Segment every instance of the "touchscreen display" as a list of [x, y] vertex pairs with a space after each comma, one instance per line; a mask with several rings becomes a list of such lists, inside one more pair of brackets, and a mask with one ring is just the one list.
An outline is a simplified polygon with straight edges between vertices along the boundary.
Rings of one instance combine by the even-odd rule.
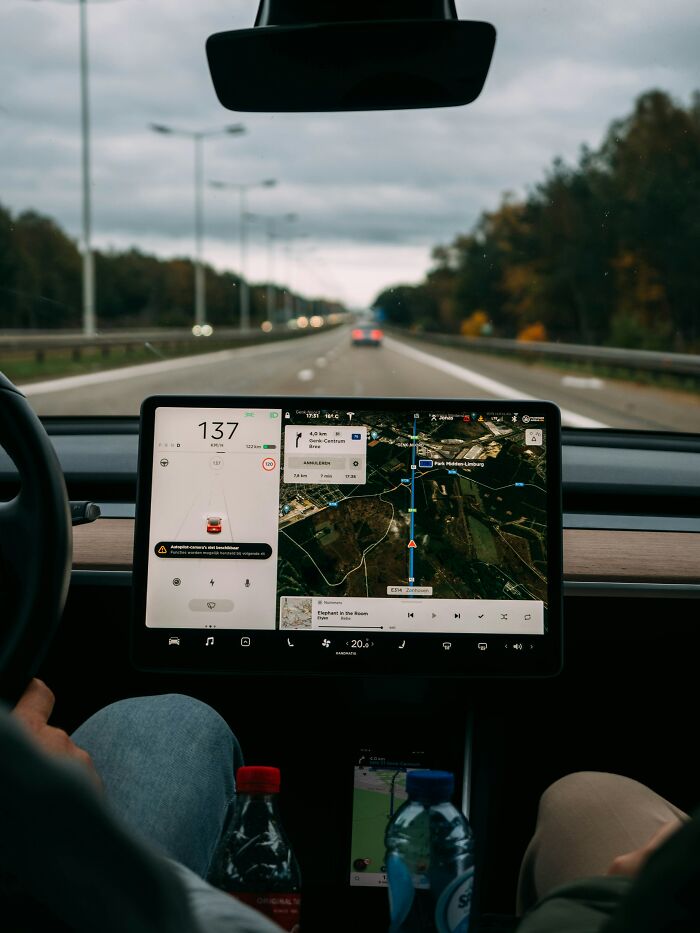
[[264, 633], [274, 633], [276, 649], [317, 645], [338, 657], [368, 654], [392, 637], [396, 663], [415, 635], [433, 636], [432, 644], [448, 653], [459, 636], [472, 636], [474, 650], [486, 652], [496, 636], [511, 651], [530, 652], [549, 630], [560, 584], [559, 430], [556, 409], [550, 403], [430, 402], [391, 400], [328, 400], [330, 407], [314, 408], [312, 399], [256, 399], [254, 404], [199, 404], [195, 397], [172, 405], [166, 397], [147, 400], [147, 437], [142, 437], [136, 569], [142, 631], [168, 631], [168, 647], [179, 647], [185, 631], [206, 633], [205, 647], [232, 645], [225, 633], [238, 633], [237, 647], [260, 647]]

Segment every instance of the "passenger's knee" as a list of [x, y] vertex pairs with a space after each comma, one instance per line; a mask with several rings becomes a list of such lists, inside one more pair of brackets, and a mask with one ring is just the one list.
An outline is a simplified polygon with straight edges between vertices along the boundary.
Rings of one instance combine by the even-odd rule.
[[132, 740], [148, 734], [162, 738], [169, 735], [195, 740], [199, 746], [210, 743], [215, 746], [232, 745], [235, 739], [226, 721], [209, 705], [192, 697], [180, 694], [165, 694], [123, 699], [108, 705], [97, 712], [78, 730], [88, 728], [92, 731], [101, 727], [108, 729], [113, 735], [116, 730]]
[[199, 724], [203, 729], [227, 733], [231, 731], [225, 720], [210, 706], [201, 700], [182, 694], [164, 694], [160, 695], [134, 698], [119, 702], [133, 704], [136, 711], [146, 719], [150, 721], [173, 722], [188, 724], [194, 727]]
[[580, 771], [568, 774], [553, 782], [543, 793], [540, 800], [540, 811], [550, 813], [556, 810], [580, 812], [588, 806], [618, 790], [621, 784], [631, 779], [613, 773], [590, 771]]
[[188, 727], [191, 734], [197, 737], [200, 747], [205, 744], [215, 748], [231, 748], [237, 741], [229, 725], [217, 711], [207, 704], [189, 696], [177, 694], [169, 694], [158, 698], [164, 701], [161, 708], [168, 720], [174, 715], [183, 724]]

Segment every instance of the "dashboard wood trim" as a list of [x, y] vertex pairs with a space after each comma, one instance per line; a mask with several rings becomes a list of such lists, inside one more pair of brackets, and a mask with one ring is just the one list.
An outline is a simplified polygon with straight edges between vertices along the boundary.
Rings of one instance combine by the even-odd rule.
[[[564, 533], [564, 579], [574, 581], [700, 583], [700, 533], [567, 529]], [[130, 570], [132, 566], [134, 519], [101, 519], [93, 523], [74, 527], [73, 532], [73, 570]]]

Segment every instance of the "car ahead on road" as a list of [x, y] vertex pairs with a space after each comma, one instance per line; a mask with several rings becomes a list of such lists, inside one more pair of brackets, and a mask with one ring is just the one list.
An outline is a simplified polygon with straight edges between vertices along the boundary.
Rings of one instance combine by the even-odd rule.
[[383, 331], [375, 322], [364, 322], [353, 326], [351, 333], [351, 341], [353, 346], [372, 346], [377, 347], [381, 346], [384, 336]]
[[[692, 385], [648, 381], [652, 356], [690, 368], [671, 351], [678, 335], [660, 316], [678, 305], [689, 322], [697, 305], [695, 243], [669, 263], [667, 240], [685, 209], [679, 178], [690, 178], [697, 148], [693, 129], [653, 99], [605, 140], [603, 155], [585, 149], [586, 176], [560, 162], [526, 205], [509, 195], [500, 209], [473, 197], [474, 189], [519, 190], [531, 153], [573, 152], [598, 118], [613, 111], [600, 85], [619, 87], [643, 70], [645, 83], [679, 59], [698, 26], [698, 4], [675, 17], [649, 10], [626, 43], [615, 4], [528, 8], [528, 29], [519, 29], [515, 3], [501, 70], [490, 76], [481, 105], [487, 132], [455, 108], [370, 114], [318, 112], [293, 100], [281, 118], [256, 104], [219, 127], [192, 116], [213, 102], [201, 99], [191, 35], [227, 26], [229, 0], [196, 6], [175, 0], [186, 27], [149, 46], [167, 80], [183, 72], [184, 99], [138, 74], [123, 77], [155, 115], [165, 99], [178, 112], [158, 143], [174, 147], [166, 172], [133, 126], [134, 100], [106, 105], [93, 132], [114, 131], [119, 146], [98, 145], [116, 199], [132, 205], [135, 236], [148, 228], [133, 181], [152, 172], [175, 211], [163, 224], [163, 257], [181, 250], [179, 207], [195, 140], [198, 257], [161, 266], [154, 255], [96, 253], [98, 327], [149, 317], [142, 357], [93, 340], [87, 300], [85, 336], [52, 334], [61, 355], [49, 380], [45, 346], [22, 329], [79, 326], [77, 246], [32, 209], [80, 216], [69, 196], [67, 165], [49, 155], [42, 197], [58, 190], [58, 202], [26, 203], [27, 169], [38, 158], [28, 117], [13, 138], [19, 167], [3, 179], [22, 213], [16, 225], [3, 207], [0, 249], [18, 243], [5, 269], [0, 318], [13, 306], [27, 395], [37, 420], [10, 386], [0, 390], [0, 694], [10, 707], [35, 673], [58, 698], [50, 722], [70, 733], [103, 707], [126, 698], [186, 695], [211, 706], [238, 737], [247, 763], [282, 768], [281, 818], [301, 867], [303, 933], [387, 933], [388, 912], [383, 841], [387, 816], [404, 800], [406, 771], [425, 765], [456, 773], [455, 799], [475, 829], [476, 882], [472, 933], [513, 930], [518, 869], [535, 826], [542, 790], [570, 771], [613, 771], [638, 779], [689, 813], [700, 803], [700, 765], [691, 752], [697, 717], [697, 659], [700, 654], [700, 418]], [[516, 601], [542, 585], [544, 510], [533, 508], [544, 478], [537, 398], [552, 398], [562, 409], [561, 480], [552, 493], [562, 512], [562, 668], [550, 677], [485, 676], [494, 664], [527, 665], [538, 649], [532, 638], [504, 636], [508, 605], [465, 651], [453, 627], [466, 624], [454, 586], [469, 587], [468, 610], [483, 618], [484, 585]], [[35, 851], [50, 853], [62, 883], [43, 930], [68, 928], [102, 861], [94, 836], [75, 853], [81, 817], [57, 805], [49, 787], [22, 822], [11, 798], [16, 850], [2, 827], [3, 864], [37, 879]], [[255, 155], [279, 177], [282, 200], [252, 170], [213, 185], [241, 196], [241, 267], [233, 274], [201, 265], [205, 165], [226, 165], [229, 144], [249, 168]], [[60, 88], [73, 33], [55, 28], [58, 11], [25, 23], [18, 7], [3, 32], [18, 39], [6, 45], [2, 64], [38, 110], [50, 67]], [[171, 541], [193, 497], [221, 480], [220, 459], [233, 471], [225, 509], [238, 498], [250, 535], [206, 545], [212, 561], [153, 554], [152, 541]], [[320, 293], [347, 307], [382, 309], [393, 330], [380, 355], [348, 352], [348, 345], [381, 345], [381, 328], [371, 319], [312, 331], [277, 327]], [[581, 351], [612, 350], [598, 334], [612, 320], [635, 363], [603, 361], [592, 378], [547, 329], [564, 306], [563, 328]], [[95, 69], [93, 90], [103, 102], [113, 87], [113, 40], [133, 36], [131, 5], [116, 4], [92, 58], [105, 57], [111, 68]], [[280, 91], [301, 73], [275, 48], [262, 80], [233, 81], [244, 92]], [[177, 419], [138, 418], [144, 397], [187, 393]], [[180, 356], [192, 323], [211, 313], [220, 343]], [[152, 605], [162, 610], [162, 625], [134, 627], [142, 603], [145, 567], [159, 578]], [[400, 286], [415, 270], [415, 258], [461, 231], [453, 248], [441, 247], [419, 286]], [[224, 230], [231, 203], [207, 190], [207, 228]], [[97, 519], [69, 528], [66, 497], [77, 505], [95, 501]], [[285, 41], [290, 13], [268, 0], [260, 12], [282, 10], [280, 28], [261, 30], [265, 42]], [[291, 139], [313, 182], [307, 190], [288, 171]], [[156, 424], [168, 455], [156, 490], [144, 469], [157, 461]], [[375, 418], [379, 400], [389, 408], [399, 399], [407, 403], [403, 425]], [[136, 658], [136, 636], [168, 654], [167, 665]], [[389, 52], [427, 48], [422, 34], [408, 44], [380, 42], [383, 74]], [[392, 630], [365, 628], [371, 604], [380, 600]], [[126, 884], [115, 874], [103, 911], [123, 904]], [[198, 512], [198, 528], [220, 535], [223, 516]], [[262, 316], [280, 341], [251, 347]], [[328, 89], [333, 58], [325, 47], [316, 85]], [[36, 822], [41, 803], [62, 820], [58, 832]], [[381, 83], [364, 80], [350, 104], [362, 106]], [[357, 293], [352, 288], [359, 247], [369, 251]], [[356, 202], [346, 174], [351, 160], [361, 166]], [[240, 60], [250, 71], [258, 58], [226, 55], [224, 78]], [[664, 186], [658, 191], [645, 146], [650, 140]], [[175, 488], [193, 461], [205, 479]], [[172, 827], [189, 797], [184, 786], [167, 819]], [[143, 536], [151, 514], [163, 520], [162, 535]], [[653, 191], [652, 210], [635, 210], [639, 192]], [[245, 250], [257, 284], [242, 288]], [[422, 611], [436, 638], [412, 631]], [[0, 893], [0, 930], [29, 928], [3, 915]], [[207, 414], [196, 409], [202, 392], [217, 398]], [[497, 322], [491, 352], [474, 345], [491, 334], [491, 317]], [[267, 628], [245, 628], [252, 612], [265, 615]], [[132, 750], [129, 735], [113, 748], [117, 760]], [[648, 236], [657, 229], [664, 248], [656, 258]], [[472, 234], [462, 217], [486, 211]], [[70, 798], [73, 807], [90, 798], [87, 784]], [[61, 153], [77, 151], [77, 137], [65, 135]], [[391, 78], [388, 94], [417, 86]], [[219, 337], [234, 312], [237, 336]], [[149, 778], [147, 751], [134, 790]], [[173, 606], [189, 623], [168, 627]], [[284, 213], [289, 188], [300, 215]], [[666, 290], [671, 265], [684, 273]], [[450, 672], [467, 658], [472, 675]], [[496, 171], [510, 160], [513, 182]], [[642, 61], [650, 36], [655, 60]], [[265, 521], [249, 520], [262, 501]], [[400, 175], [419, 179], [404, 192]], [[14, 763], [0, 754], [0, 775]], [[364, 291], [386, 296], [370, 305]]]

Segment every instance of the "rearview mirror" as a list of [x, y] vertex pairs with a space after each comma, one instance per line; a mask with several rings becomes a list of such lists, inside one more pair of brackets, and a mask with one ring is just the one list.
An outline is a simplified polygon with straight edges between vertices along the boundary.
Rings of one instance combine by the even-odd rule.
[[455, 106], [470, 103], [478, 97], [484, 85], [494, 49], [496, 33], [492, 24], [453, 18], [392, 19], [313, 23], [294, 25], [265, 25], [259, 16], [256, 28], [217, 33], [207, 40], [208, 61], [216, 93], [223, 106], [231, 110], [249, 112], [303, 112], [377, 110]]

